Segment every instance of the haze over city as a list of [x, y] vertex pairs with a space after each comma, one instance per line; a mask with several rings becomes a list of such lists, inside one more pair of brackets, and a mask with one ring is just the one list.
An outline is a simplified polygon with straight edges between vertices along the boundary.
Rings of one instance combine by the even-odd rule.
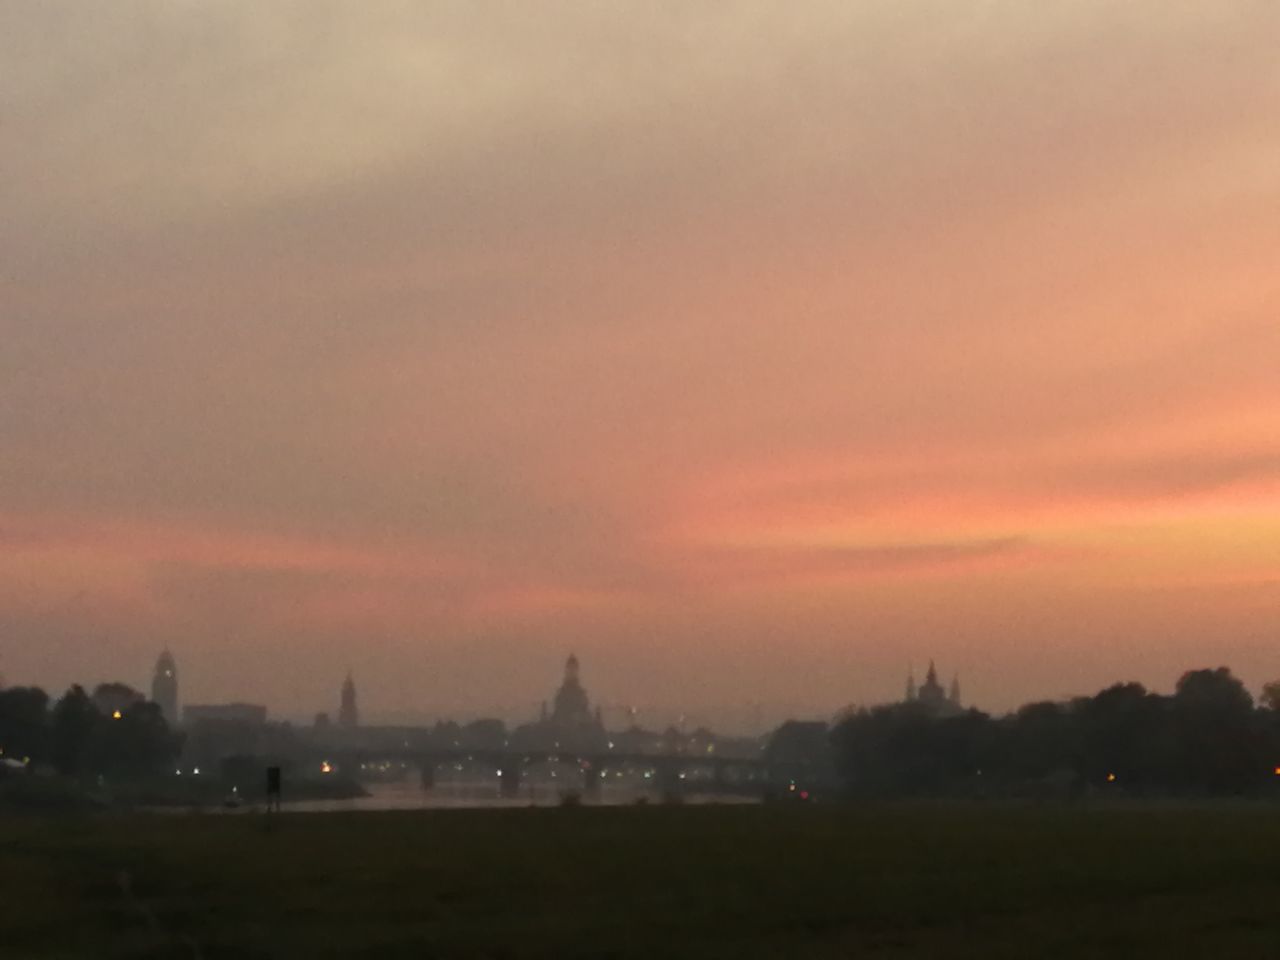
[[1131, 679], [1164, 691], [1188, 668], [1228, 664], [1252, 691], [1276, 677], [1280, 597], [1280, 7], [1274, 4], [878, 3], [679, 5], [483, 4], [6, 4], [0, 20], [0, 674], [54, 691], [106, 678], [143, 686], [161, 649], [173, 649], [191, 702], [245, 699], [292, 718], [332, 709], [349, 668], [368, 719], [532, 715], [576, 651], [596, 704], [735, 729], [900, 698], [909, 667], [960, 673], [968, 701], [993, 712]]

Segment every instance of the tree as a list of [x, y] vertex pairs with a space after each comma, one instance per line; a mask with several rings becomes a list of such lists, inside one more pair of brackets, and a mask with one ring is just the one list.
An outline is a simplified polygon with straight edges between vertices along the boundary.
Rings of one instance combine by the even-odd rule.
[[1079, 764], [1080, 747], [1077, 726], [1073, 713], [1064, 705], [1053, 702], [1039, 702], [1026, 705], [1000, 724], [1001, 735], [995, 758], [988, 763], [992, 773], [1018, 781], [1040, 780], [1065, 770], [1074, 771]]
[[1213, 669], [1203, 669], [1187, 672], [1178, 680], [1174, 698], [1177, 705], [1186, 709], [1192, 709], [1205, 715], [1215, 715], [1222, 718], [1246, 716], [1253, 711], [1254, 702], [1243, 683], [1235, 677], [1226, 666]]
[[151, 702], [142, 702], [122, 712], [118, 719], [103, 719], [96, 724], [90, 746], [91, 762], [95, 772], [122, 777], [138, 777], [163, 773], [171, 769], [180, 752], [181, 739], [171, 733], [158, 705]]
[[994, 726], [986, 715], [974, 710], [948, 717], [938, 717], [922, 705], [913, 703], [879, 707], [856, 714], [839, 724], [831, 734], [839, 770], [852, 790], [863, 793], [901, 795], [938, 795], [972, 787], [980, 769], [993, 753]]
[[1187, 672], [1179, 681], [1172, 702], [1173, 734], [1176, 738], [1177, 769], [1182, 785], [1201, 792], [1238, 792], [1258, 783], [1269, 770], [1263, 726], [1255, 715], [1253, 700], [1244, 685], [1225, 667]]
[[826, 765], [829, 761], [830, 746], [828, 725], [821, 721], [803, 721], [791, 720], [784, 723], [773, 732], [764, 751], [767, 762], [776, 763]]
[[841, 773], [853, 791], [898, 795], [938, 795], [977, 787], [972, 779], [982, 770], [982, 790], [1007, 789], [1018, 791], [1042, 782], [1082, 783], [1141, 792], [1162, 791], [1225, 794], [1258, 790], [1274, 783], [1280, 754], [1280, 683], [1269, 685], [1263, 696], [1273, 709], [1259, 711], [1242, 683], [1225, 667], [1187, 672], [1179, 681], [1172, 697], [1151, 693], [1138, 683], [1122, 683], [1066, 703], [1032, 703], [995, 722], [973, 711], [958, 717], [936, 717], [910, 703], [862, 710], [841, 720], [831, 735]]
[[90, 747], [96, 727], [102, 718], [81, 685], [73, 685], [54, 707], [52, 724], [53, 742], [53, 759], [56, 769], [65, 775], [79, 775], [88, 772]]
[[1074, 707], [1080, 744], [1081, 773], [1088, 782], [1097, 784], [1114, 775], [1128, 789], [1151, 789], [1168, 781], [1173, 758], [1173, 744], [1169, 722], [1169, 699], [1149, 692], [1139, 683], [1121, 683], [1105, 689], [1093, 697], [1079, 700]]
[[1261, 702], [1266, 708], [1276, 712], [1280, 712], [1280, 680], [1276, 680], [1264, 685], [1261, 695]]
[[35, 764], [47, 758], [49, 739], [48, 695], [42, 689], [31, 687], [21, 687], [0, 690], [0, 756], [10, 759], [23, 760], [29, 759]]

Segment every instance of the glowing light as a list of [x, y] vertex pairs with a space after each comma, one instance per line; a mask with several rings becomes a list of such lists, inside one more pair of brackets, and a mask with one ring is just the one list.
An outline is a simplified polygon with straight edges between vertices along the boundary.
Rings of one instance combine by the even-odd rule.
[[122, 719], [122, 712], [118, 709], [113, 712], [112, 717], [114, 720], [118, 720]]
[[809, 791], [800, 791], [800, 799], [806, 802], [809, 798]]
[[1280, 777], [1280, 766], [1277, 766], [1274, 770], [1274, 774], [1278, 777]]
[[322, 774], [328, 774], [332, 773], [332, 768], [331, 764], [327, 761], [323, 761], [320, 766], [320, 770]]
[[199, 767], [195, 767], [192, 771], [193, 775], [200, 775], [200, 769]]
[[1112, 773], [1108, 773], [1106, 778], [1107, 782], [1111, 783], [1117, 780], [1116, 774]]

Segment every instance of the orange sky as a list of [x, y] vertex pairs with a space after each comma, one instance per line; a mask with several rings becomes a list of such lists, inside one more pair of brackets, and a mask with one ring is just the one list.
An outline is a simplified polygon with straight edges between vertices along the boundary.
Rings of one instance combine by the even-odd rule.
[[187, 700], [246, 698], [293, 717], [331, 708], [349, 665], [372, 719], [531, 714], [575, 649], [589, 689], [612, 712], [635, 704], [653, 724], [680, 716], [735, 728], [897, 697], [909, 664], [959, 671], [967, 698], [992, 710], [1131, 678], [1165, 690], [1183, 669], [1228, 663], [1254, 688], [1280, 673], [1280, 8], [1271, 3], [742, 3], [721, 5], [441, 4], [37, 4], [0, 9], [0, 669], [10, 682], [145, 681], [159, 647], [175, 650]]

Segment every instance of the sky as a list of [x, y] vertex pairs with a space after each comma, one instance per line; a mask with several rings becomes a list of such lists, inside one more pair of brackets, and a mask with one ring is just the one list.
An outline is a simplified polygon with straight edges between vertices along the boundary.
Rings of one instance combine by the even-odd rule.
[[0, 674], [54, 690], [116, 678], [144, 688], [161, 648], [176, 654], [185, 702], [251, 700], [286, 718], [333, 710], [349, 668], [369, 721], [533, 715], [576, 650], [588, 691], [614, 724], [633, 706], [644, 724], [684, 719], [738, 730], [899, 698], [909, 669], [959, 675], [966, 701], [994, 712], [1132, 679], [1166, 691], [1186, 669], [1227, 664], [1254, 690], [1280, 675], [1280, 11], [1275, 2], [773, 2], [125, 3], [0, 4]]

